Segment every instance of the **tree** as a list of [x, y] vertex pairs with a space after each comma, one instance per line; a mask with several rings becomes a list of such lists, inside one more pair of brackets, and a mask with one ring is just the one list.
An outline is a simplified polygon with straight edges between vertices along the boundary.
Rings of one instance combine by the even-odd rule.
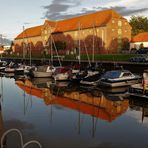
[[53, 43], [54, 51], [56, 47], [57, 50], [62, 50], [66, 49], [66, 43], [61, 41], [56, 41], [55, 43], [55, 47]]
[[138, 34], [139, 33], [144, 32], [148, 32], [148, 18], [143, 16], [132, 16], [129, 23], [130, 23], [130, 24], [132, 28], [132, 35], [134, 36]]

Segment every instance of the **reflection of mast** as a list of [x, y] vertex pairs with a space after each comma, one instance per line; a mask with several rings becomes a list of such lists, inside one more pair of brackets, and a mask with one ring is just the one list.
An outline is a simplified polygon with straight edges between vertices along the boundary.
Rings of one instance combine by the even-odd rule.
[[23, 96], [24, 98], [23, 97], [24, 101], [24, 116], [26, 112], [25, 109], [26, 111], [25, 106], [25, 101], [26, 103], [25, 99], [26, 95], [24, 90]]
[[32, 87], [31, 86], [29, 87], [30, 91], [28, 98], [26, 98], [26, 93], [25, 90], [23, 94], [24, 98], [24, 116], [26, 114], [29, 104], [29, 100], [30, 102], [30, 108], [32, 108]]
[[[80, 136], [81, 129], [80, 131], [81, 125], [81, 118], [80, 105], [78, 107], [78, 133]], [[80, 93], [78, 93], [79, 97], [78, 95], [79, 101], [80, 102], [81, 102], [80, 97]]]
[[1, 94], [0, 98], [2, 102], [3, 100], [3, 78], [1, 76], [1, 93], [0, 96]]
[[143, 124], [144, 116], [144, 105], [142, 108], [142, 122]]
[[[3, 120], [2, 113], [1, 100], [0, 103], [0, 140], [4, 132], [4, 124]], [[6, 139], [4, 139], [4, 141], [3, 145], [7, 144], [6, 143]]]

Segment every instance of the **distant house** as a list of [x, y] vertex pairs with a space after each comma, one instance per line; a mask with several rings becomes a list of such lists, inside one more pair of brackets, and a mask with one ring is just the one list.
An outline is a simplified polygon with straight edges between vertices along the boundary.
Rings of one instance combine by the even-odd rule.
[[49, 55], [53, 47], [54, 48], [57, 47], [60, 54], [76, 53], [79, 48], [81, 48], [81, 54], [86, 53], [86, 47], [89, 54], [96, 53], [94, 54], [107, 53], [113, 53], [120, 52], [122, 49], [123, 43], [131, 40], [131, 27], [126, 19], [124, 18], [114, 10], [106, 10], [93, 13], [75, 17], [68, 19], [56, 21], [45, 20], [44, 24], [40, 26], [36, 26], [31, 28], [28, 28], [21, 33], [15, 38], [14, 43], [16, 53], [22, 54], [22, 53], [26, 55], [31, 48], [32, 54], [41, 54], [45, 48]]
[[0, 46], [0, 54], [3, 54], [4, 53], [4, 49], [3, 46]]
[[132, 38], [130, 45], [130, 49], [134, 48], [138, 50], [138, 48], [139, 50], [141, 46], [146, 47], [148, 47], [148, 32], [143, 32], [145, 33], [140, 33]]

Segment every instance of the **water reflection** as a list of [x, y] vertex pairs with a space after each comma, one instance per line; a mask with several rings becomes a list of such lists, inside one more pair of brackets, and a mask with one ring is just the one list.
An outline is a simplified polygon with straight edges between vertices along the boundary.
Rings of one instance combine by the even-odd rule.
[[[56, 83], [50, 79], [28, 79], [20, 78], [15, 81], [12, 79], [2, 77], [1, 82], [0, 93], [4, 92], [2, 105], [3, 109], [3, 116], [5, 120], [1, 122], [7, 128], [12, 128], [14, 127], [22, 129], [27, 141], [31, 139], [31, 138], [39, 140], [45, 148], [51, 147], [58, 148], [58, 147], [65, 148], [73, 148], [78, 147], [82, 148], [103, 147], [131, 147], [138, 148], [148, 146], [146, 138], [148, 135], [148, 128], [145, 123], [138, 122], [134, 117], [135, 114], [140, 114], [141, 120], [146, 121], [148, 110], [147, 102], [134, 99], [129, 99], [125, 94], [128, 88], [102, 90], [98, 88], [87, 88], [74, 85], [69, 82], [60, 82]], [[134, 115], [130, 113], [134, 111]]]
[[51, 84], [49, 88], [44, 87], [40, 88], [33, 84], [34, 83], [30, 80], [26, 79], [24, 81], [20, 80], [16, 81], [16, 85], [26, 92], [28, 94], [36, 96], [39, 98], [43, 99], [46, 105], [50, 105], [54, 104], [63, 106], [92, 116], [106, 121], [111, 122], [126, 111], [128, 107], [128, 100], [126, 99], [121, 99], [118, 94], [119, 99], [117, 99], [117, 96], [114, 100], [111, 98], [116, 96], [106, 95], [105, 95], [99, 90], [93, 89], [95, 90], [91, 90], [91, 93], [77, 87], [72, 87], [72, 89], [70, 89], [71, 87], [68, 82], [60, 82], [53, 84]]
[[145, 116], [148, 120], [148, 101], [144, 99], [135, 98], [134, 96], [134, 98], [130, 98], [129, 103], [129, 107], [133, 110], [142, 112], [141, 113], [141, 121], [144, 122], [144, 120]]

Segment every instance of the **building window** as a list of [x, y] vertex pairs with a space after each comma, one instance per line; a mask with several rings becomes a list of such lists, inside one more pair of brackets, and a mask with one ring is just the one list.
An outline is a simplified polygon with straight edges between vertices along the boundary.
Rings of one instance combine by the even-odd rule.
[[44, 33], [47, 34], [47, 30], [45, 30]]
[[119, 20], [118, 22], [118, 26], [122, 26], [122, 21]]
[[46, 37], [45, 35], [44, 40], [47, 40], [47, 36]]
[[114, 19], [113, 21], [112, 19], [112, 23], [115, 23]]
[[122, 35], [122, 30], [120, 29], [118, 29], [118, 35]]
[[112, 32], [116, 31], [114, 30], [116, 29], [112, 29]]

